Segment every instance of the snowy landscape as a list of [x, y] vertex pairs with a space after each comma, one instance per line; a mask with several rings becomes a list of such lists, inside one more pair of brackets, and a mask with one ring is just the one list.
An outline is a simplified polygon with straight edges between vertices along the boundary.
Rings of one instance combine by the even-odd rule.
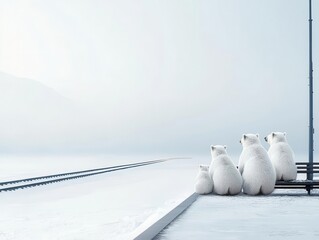
[[[194, 181], [201, 158], [175, 160], [142, 167], [113, 172], [95, 176], [42, 186], [0, 193], [0, 208], [1, 212], [0, 221], [0, 239], [105, 239], [126, 239], [142, 223], [152, 216], [157, 216], [162, 214], [176, 202], [192, 193]], [[29, 158], [18, 157], [14, 158], [6, 157], [0, 158], [3, 165], [1, 169], [1, 181], [40, 175], [105, 166], [114, 165], [123, 163], [153, 160], [148, 156], [131, 157], [101, 156], [46, 157], [34, 156]]]
[[[209, 156], [197, 156], [190, 159], [179, 159], [131, 169], [127, 169], [84, 178], [35, 187], [0, 193], [0, 239], [93, 239], [128, 239], [141, 224], [147, 224], [148, 220], [162, 216], [178, 202], [193, 193], [195, 180], [199, 164], [209, 164], [211, 160]], [[279, 230], [284, 234], [293, 224], [281, 230], [281, 222], [289, 218], [291, 213], [295, 219], [294, 224], [304, 221], [315, 224], [317, 216], [315, 209], [319, 207], [316, 196], [308, 198], [305, 190], [276, 190], [272, 195], [264, 197], [249, 197], [242, 194], [234, 197], [223, 197], [211, 194], [200, 198], [193, 208], [202, 208], [197, 214], [201, 215], [203, 211], [210, 216], [205, 223], [195, 223], [207, 225], [206, 230], [210, 226], [216, 226], [215, 230], [204, 231], [200, 230], [201, 239], [215, 231], [215, 236], [220, 237], [220, 231], [225, 231], [231, 233], [229, 239], [236, 233], [242, 233], [242, 225], [237, 224], [238, 219], [244, 218], [248, 227], [250, 219], [258, 218], [261, 222], [265, 217], [272, 219], [271, 223], [277, 226], [272, 239], [276, 239]], [[1, 181], [77, 170], [158, 159], [164, 157], [138, 156], [133, 157], [123, 156], [58, 156], [2, 157]], [[193, 217], [187, 214], [194, 212], [192, 205], [180, 219], [161, 235], [165, 239], [174, 239], [175, 225], [185, 221], [192, 221]], [[191, 229], [191, 232], [184, 231], [182, 236], [189, 234], [191, 240], [198, 232], [197, 227], [190, 228], [181, 226], [181, 229]], [[232, 229], [220, 227], [216, 222], [221, 220], [221, 215], [224, 222], [232, 221]], [[247, 228], [244, 234], [238, 236], [253, 236], [263, 228], [256, 223], [259, 227], [250, 232]], [[309, 232], [305, 236], [316, 236], [317, 232]], [[266, 214], [276, 212], [275, 218]], [[267, 237], [270, 229], [264, 229]], [[302, 230], [297, 236], [303, 236], [304, 232]], [[297, 161], [305, 157], [298, 156]], [[239, 157], [233, 157], [235, 163]], [[261, 204], [257, 210], [254, 206]], [[312, 228], [310, 224], [306, 229]]]
[[[312, 75], [318, 76], [318, 54], [312, 55], [311, 39], [314, 39], [313, 52], [318, 53], [319, 31], [310, 32], [312, 22], [317, 25], [318, 2], [313, 1], [313, 9], [308, 9], [308, 1], [292, 0], [233, 0], [225, 1], [211, 0], [191, 1], [165, 0], [161, 1], [141, 0], [102, 1], [98, 0], [9, 0], [0, 3], [0, 240], [100, 240], [105, 239], [128, 240], [164, 216], [190, 196], [198, 197], [194, 203], [166, 227], [156, 239], [318, 239], [319, 191], [315, 189], [309, 197], [306, 190], [277, 190], [266, 196], [249, 196], [243, 193], [238, 182], [247, 174], [243, 182], [247, 190], [264, 174], [263, 186], [254, 187], [253, 195], [261, 192], [272, 175], [271, 192], [275, 183], [279, 168], [287, 168], [279, 163], [276, 170], [269, 161], [287, 159], [293, 176], [297, 171], [292, 159], [295, 152], [295, 162], [307, 162], [313, 152], [313, 162], [318, 162], [319, 125], [318, 90]], [[197, 173], [203, 170], [203, 179], [211, 185], [203, 189], [200, 180], [199, 189], [210, 192], [219, 183], [223, 192], [231, 193], [223, 178], [226, 170], [231, 168], [237, 177], [230, 185], [237, 182], [236, 196], [200, 195], [194, 194]], [[204, 165], [210, 165], [212, 149], [221, 161], [219, 175], [212, 183], [214, 169]], [[254, 145], [252, 153], [246, 154], [242, 163], [238, 160], [244, 145]], [[253, 156], [255, 164], [248, 173], [244, 171], [244, 162]], [[65, 174], [97, 168], [94, 175], [84, 176], [79, 173]], [[269, 169], [259, 167], [261, 151]], [[298, 180], [306, 180], [306, 173], [298, 174]], [[134, 164], [161, 159], [148, 165]], [[226, 159], [231, 167], [223, 169]], [[283, 151], [282, 139], [288, 139]], [[266, 153], [273, 141], [273, 151]], [[31, 181], [24, 179], [45, 176]], [[314, 179], [319, 181], [319, 175], [315, 172]], [[32, 183], [43, 185], [31, 187]], [[123, 165], [130, 167], [113, 167]]]

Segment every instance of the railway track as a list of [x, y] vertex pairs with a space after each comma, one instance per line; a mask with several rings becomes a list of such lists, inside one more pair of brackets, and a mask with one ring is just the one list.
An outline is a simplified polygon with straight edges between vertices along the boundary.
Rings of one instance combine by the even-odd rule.
[[39, 186], [59, 182], [64, 181], [96, 175], [102, 174], [110, 172], [122, 170], [126, 169], [140, 167], [155, 164], [171, 160], [178, 159], [183, 159], [181, 158], [169, 158], [165, 159], [161, 159], [149, 161], [126, 164], [107, 167], [84, 170], [80, 171], [68, 172], [50, 175], [40, 176], [30, 178], [18, 179], [4, 182], [0, 182], [0, 192], [8, 191], [12, 191], [26, 188]]

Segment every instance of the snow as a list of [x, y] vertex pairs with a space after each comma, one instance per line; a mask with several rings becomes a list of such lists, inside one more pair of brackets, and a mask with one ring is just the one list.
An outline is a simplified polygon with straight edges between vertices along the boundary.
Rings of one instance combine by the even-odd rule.
[[[172, 160], [167, 162], [119, 171], [68, 181], [10, 192], [0, 192], [0, 239], [8, 240], [77, 239], [127, 239], [142, 223], [146, 224], [163, 215], [176, 204], [194, 191], [194, 184], [199, 164], [210, 164], [210, 157], [195, 156], [191, 159]], [[212, 195], [201, 197], [175, 222], [164, 232], [163, 239], [202, 239], [212, 233], [218, 240], [222, 236], [228, 236], [235, 239], [243, 237], [252, 238], [257, 234], [272, 239], [283, 239], [291, 233], [295, 236], [302, 236], [313, 238], [317, 233], [315, 223], [319, 216], [319, 204], [317, 196], [306, 197], [305, 191], [289, 190], [297, 195], [282, 195], [275, 193], [266, 197], [250, 197], [243, 195], [232, 197], [223, 197]], [[158, 159], [173, 156], [121, 156], [90, 155], [86, 156], [31, 156], [16, 157], [1, 156], [0, 180], [5, 181], [22, 177], [27, 177], [71, 171]], [[175, 238], [177, 233], [183, 236]]]
[[[178, 201], [193, 192], [194, 179], [197, 173], [199, 163], [199, 159], [180, 159], [146, 166], [119, 171], [68, 181], [10, 192], [0, 192], [0, 239], [30, 239], [34, 240], [41, 239], [126, 239], [143, 222], [163, 214]], [[75, 157], [50, 157], [44, 158], [28, 158], [9, 160], [9, 158], [1, 159], [3, 166], [0, 171], [3, 181], [20, 177], [40, 175], [69, 170], [75, 170], [113, 165], [134, 162], [157, 159], [163, 157], [151, 157], [147, 156], [141, 157], [88, 157], [79, 158]], [[23, 166], [27, 167], [23, 171]]]

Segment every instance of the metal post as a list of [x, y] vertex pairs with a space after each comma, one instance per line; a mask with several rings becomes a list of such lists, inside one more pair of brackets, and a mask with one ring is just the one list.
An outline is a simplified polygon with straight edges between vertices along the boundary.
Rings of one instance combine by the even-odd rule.
[[312, 17], [311, 4], [311, 0], [309, 0], [309, 164], [308, 168], [311, 172], [307, 174], [307, 179], [309, 180], [313, 180], [313, 175], [312, 170], [313, 172], [313, 150], [314, 152], [313, 143], [313, 137], [314, 133], [313, 122], [313, 73], [312, 52]]

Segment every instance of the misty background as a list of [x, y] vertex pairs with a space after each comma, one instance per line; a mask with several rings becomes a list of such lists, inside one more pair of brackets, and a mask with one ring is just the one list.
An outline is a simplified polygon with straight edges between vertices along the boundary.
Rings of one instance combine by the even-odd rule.
[[[272, 131], [285, 131], [289, 142], [296, 153], [306, 154], [308, 141], [308, 1], [292, 0], [259, 0], [191, 1], [181, 0], [147, 1], [55, 0], [2, 0], [0, 7], [0, 153], [84, 153], [139, 154], [143, 153], [180, 154], [207, 154], [211, 144], [227, 144], [229, 153], [238, 153], [242, 150], [239, 141], [243, 133], [259, 133], [264, 146], [268, 147], [262, 138]], [[318, 129], [318, 87], [316, 83], [318, 76], [318, 3], [313, 1], [314, 81], [314, 128]], [[315, 133], [315, 150], [318, 145], [318, 137]]]

